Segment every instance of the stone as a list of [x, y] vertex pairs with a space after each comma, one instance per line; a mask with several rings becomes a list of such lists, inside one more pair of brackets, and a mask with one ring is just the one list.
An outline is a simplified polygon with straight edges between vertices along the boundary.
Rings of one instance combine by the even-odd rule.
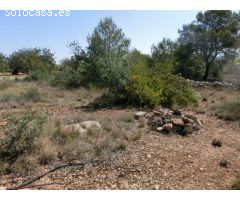
[[212, 146], [217, 147], [222, 147], [222, 142], [218, 139], [213, 139], [212, 144]]
[[101, 129], [101, 126], [99, 122], [97, 121], [85, 121], [80, 123], [81, 127], [88, 130], [93, 128], [100, 129]]
[[185, 124], [193, 123], [194, 121], [193, 120], [186, 117], [182, 117], [182, 120], [184, 123]]
[[151, 159], [151, 156], [152, 155], [148, 154], [145, 156], [149, 159]]
[[200, 120], [196, 119], [196, 121], [195, 121], [197, 125], [197, 126], [201, 127], [202, 126], [202, 122]]
[[0, 119], [0, 126], [4, 126], [7, 125], [7, 121], [1, 121]]
[[170, 132], [172, 130], [173, 126], [173, 124], [171, 123], [167, 123], [163, 126], [164, 130], [167, 130], [165, 131]]
[[134, 114], [134, 118], [137, 120], [146, 115], [147, 113], [143, 111], [140, 111]]
[[72, 124], [65, 126], [63, 129], [63, 131], [70, 132], [70, 133], [73, 132], [78, 132], [82, 134], [87, 132], [87, 130], [83, 128], [82, 128], [80, 124]]
[[161, 117], [154, 117], [154, 118], [150, 120], [149, 125], [151, 125], [153, 127], [158, 127], [163, 125], [163, 121]]
[[147, 118], [151, 118], [152, 117], [151, 113], [147, 113], [145, 117]]
[[184, 124], [181, 118], [173, 118], [171, 121], [173, 125], [177, 125], [181, 126], [184, 125]]
[[182, 114], [182, 112], [178, 109], [173, 109], [173, 114], [179, 116], [183, 115]]
[[160, 132], [165, 128], [161, 127], [157, 127], [156, 131], [157, 130], [159, 132]]
[[160, 110], [161, 111], [153, 111], [153, 116], [157, 116], [161, 117], [165, 115], [165, 112], [164, 112]]
[[216, 81], [213, 83], [214, 86], [223, 87], [224, 85], [222, 82]]

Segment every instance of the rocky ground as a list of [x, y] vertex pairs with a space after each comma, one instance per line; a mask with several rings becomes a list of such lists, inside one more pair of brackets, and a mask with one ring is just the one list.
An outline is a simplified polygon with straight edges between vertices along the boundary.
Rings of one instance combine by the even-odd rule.
[[[83, 167], [71, 167], [58, 170], [35, 182], [36, 187], [32, 187], [32, 189], [231, 189], [232, 184], [240, 170], [240, 126], [239, 122], [226, 121], [219, 119], [213, 115], [214, 105], [227, 96], [228, 91], [211, 89], [200, 89], [204, 98], [199, 105], [207, 112], [195, 115], [202, 124], [200, 129], [190, 134], [183, 136], [176, 134], [166, 134], [156, 131], [146, 131], [137, 141], [129, 141], [126, 150], [112, 155], [111, 159], [106, 162], [94, 163], [87, 164]], [[9, 175], [0, 178], [0, 187], [14, 186], [26, 180], [26, 178], [14, 178]], [[120, 111], [114, 110], [103, 110], [97, 112], [89, 113], [98, 116], [108, 115], [113, 117]], [[121, 110], [120, 113], [130, 112], [134, 113], [138, 110]], [[219, 140], [221, 145], [212, 145], [213, 140]], [[221, 165], [222, 161], [227, 161], [226, 165]], [[81, 110], [82, 113], [86, 112]]]

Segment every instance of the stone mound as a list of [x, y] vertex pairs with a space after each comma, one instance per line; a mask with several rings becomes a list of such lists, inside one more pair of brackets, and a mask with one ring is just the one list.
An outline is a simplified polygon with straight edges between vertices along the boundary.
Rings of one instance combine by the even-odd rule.
[[[156, 110], [146, 114], [142, 115], [142, 117], [146, 117], [148, 122], [147, 122], [149, 126], [150, 126], [152, 131], [155, 131], [167, 134], [178, 134], [184, 136], [191, 134], [195, 131], [200, 130], [202, 124], [193, 113], [184, 112], [178, 109], [173, 110], [167, 109], [161, 109], [163, 108]], [[139, 116], [138, 119], [140, 118]]]

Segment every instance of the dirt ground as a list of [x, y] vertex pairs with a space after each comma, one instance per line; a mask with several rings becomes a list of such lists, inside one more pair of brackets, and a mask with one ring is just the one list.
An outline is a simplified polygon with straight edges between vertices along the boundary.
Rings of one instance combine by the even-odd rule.
[[[52, 173], [37, 181], [33, 184], [40, 185], [31, 189], [231, 189], [232, 184], [240, 170], [240, 126], [239, 122], [224, 121], [213, 115], [217, 105], [225, 99], [235, 96], [239, 96], [239, 91], [225, 90], [217, 90], [213, 88], [198, 88], [197, 90], [201, 97], [200, 105], [195, 111], [198, 118], [203, 124], [202, 129], [188, 136], [171, 135], [170, 136], [155, 132], [147, 131], [136, 141], [129, 141], [126, 150], [113, 155], [111, 160], [107, 162], [87, 164], [83, 167], [71, 167], [62, 169]], [[120, 110], [108, 109], [90, 112], [85, 110], [80, 106], [87, 105], [89, 99], [95, 98], [84, 90], [85, 94], [79, 100], [79, 95], [74, 92], [63, 92], [59, 91], [55, 96], [56, 99], [52, 102], [47, 102], [31, 106], [31, 110], [38, 108], [39, 112], [51, 113], [74, 122], [74, 116], [81, 116], [81, 118], [92, 118], [97, 119], [106, 116], [110, 120], [118, 115], [124, 116], [130, 113], [134, 114], [138, 109], [124, 109]], [[29, 178], [16, 177], [14, 178], [10, 175], [0, 176], [0, 187], [4, 187], [16, 185]], [[1, 109], [1, 113], [17, 111], [26, 109], [26, 105], [21, 107], [7, 108]], [[222, 147], [216, 147], [212, 146], [213, 139], [220, 139], [222, 142]], [[222, 167], [218, 164], [224, 159], [229, 161], [228, 168]]]

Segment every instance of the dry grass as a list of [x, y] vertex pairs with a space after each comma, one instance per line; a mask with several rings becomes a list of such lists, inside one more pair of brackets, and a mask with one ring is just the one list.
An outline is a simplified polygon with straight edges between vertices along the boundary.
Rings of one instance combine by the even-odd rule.
[[[48, 117], [41, 132], [38, 136], [36, 141], [32, 143], [31, 150], [16, 157], [14, 162], [9, 163], [1, 159], [0, 163], [1, 173], [19, 173], [24, 175], [41, 171], [43, 166], [46, 167], [62, 162], [71, 162], [81, 160], [85, 158], [96, 157], [106, 158], [117, 151], [126, 150], [129, 140], [138, 140], [142, 134], [138, 129], [138, 125], [133, 118], [133, 111], [121, 110], [102, 112], [90, 112], [81, 110], [81, 105], [86, 105], [101, 95], [103, 91], [97, 89], [93, 87], [70, 90], [64, 90], [48, 86], [42, 83], [36, 82], [10, 81], [4, 83], [0, 95], [0, 104], [3, 113], [15, 113], [14, 116], [23, 115], [24, 111], [37, 111], [38, 115]], [[99, 121], [102, 127], [101, 131], [93, 129], [89, 130], [85, 134], [80, 134], [76, 132], [70, 133], [64, 132], [61, 128], [66, 125], [74, 123], [79, 123], [87, 120], [92, 120]], [[18, 128], [20, 124], [15, 122], [15, 128], [21, 132], [25, 132], [26, 128], [22, 129]], [[16, 138], [15, 144], [20, 146], [20, 141]]]
[[216, 113], [219, 118], [222, 118], [226, 120], [240, 120], [240, 99], [235, 99], [229, 99], [221, 104], [217, 109], [217, 111]]

